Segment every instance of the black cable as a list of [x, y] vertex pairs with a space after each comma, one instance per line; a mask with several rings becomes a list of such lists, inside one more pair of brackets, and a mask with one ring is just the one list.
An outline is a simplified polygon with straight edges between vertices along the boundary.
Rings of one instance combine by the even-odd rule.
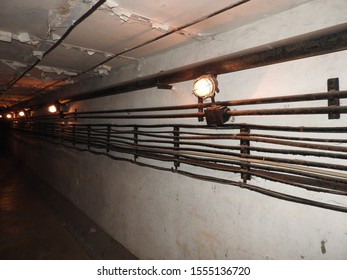
[[30, 71], [37, 65], [39, 64], [41, 60], [59, 46], [68, 35], [81, 23], [92, 14], [103, 4], [108, 0], [99, 0], [95, 5], [74, 22], [72, 24], [68, 29], [57, 42], [54, 43], [48, 50], [44, 52], [41, 59], [38, 59], [30, 66], [17, 77], [12, 80], [7, 86], [6, 89], [1, 92], [1, 95], [4, 94], [15, 84]]

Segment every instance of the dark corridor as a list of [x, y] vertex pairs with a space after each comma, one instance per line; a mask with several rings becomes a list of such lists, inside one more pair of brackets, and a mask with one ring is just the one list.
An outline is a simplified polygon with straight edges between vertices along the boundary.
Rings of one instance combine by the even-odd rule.
[[94, 223], [70, 202], [33, 174], [21, 163], [10, 155], [7, 143], [7, 127], [1, 126], [0, 184], [0, 259], [22, 260], [27, 259], [60, 259], [64, 260], [75, 259], [137, 259], [120, 244], [105, 233]]

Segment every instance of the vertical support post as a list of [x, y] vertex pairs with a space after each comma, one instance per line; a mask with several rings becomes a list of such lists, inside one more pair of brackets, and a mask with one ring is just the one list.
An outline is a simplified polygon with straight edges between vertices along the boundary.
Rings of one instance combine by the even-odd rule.
[[[181, 129], [177, 126], [174, 126], [173, 132], [174, 140], [174, 149], [175, 151], [179, 151], [179, 138], [180, 134], [179, 129]], [[179, 156], [177, 155], [175, 155], [175, 160], [174, 165], [176, 170], [180, 165], [179, 160]]]
[[72, 127], [72, 132], [73, 136], [71, 137], [73, 137], [72, 142], [73, 146], [75, 146], [75, 124], [73, 124]]
[[[250, 156], [250, 141], [246, 139], [241, 139], [240, 142], [240, 154], [241, 158], [246, 158], [249, 154]], [[241, 127], [240, 132], [241, 136], [249, 135], [250, 131], [251, 130], [247, 127]], [[241, 174], [241, 178], [243, 181], [244, 184], [245, 182], [246, 184], [247, 180], [251, 180], [251, 175], [243, 172]], [[248, 163], [241, 163], [241, 169], [246, 171], [250, 171], [250, 167]]]
[[44, 140], [47, 136], [47, 123], [43, 123], [43, 138]]
[[90, 150], [90, 146], [91, 138], [90, 140], [91, 136], [91, 125], [87, 125], [87, 135], [88, 139], [87, 142], [87, 146], [88, 150]]
[[64, 141], [64, 123], [62, 123], [61, 126], [61, 134], [60, 139], [61, 137], [61, 143], [65, 142]]
[[138, 137], [138, 126], [134, 125], [134, 142], [135, 148], [134, 161], [136, 161], [138, 157], [136, 154], [137, 153]]
[[109, 153], [110, 149], [110, 138], [111, 130], [111, 126], [109, 123], [107, 126], [107, 133], [106, 148], [106, 152]]
[[[200, 104], [202, 105], [203, 103], [203, 98], [199, 97], [198, 98], [198, 102], [199, 106]], [[198, 109], [198, 113], [203, 113], [203, 108], [202, 106], [200, 107]], [[204, 117], [198, 117], [198, 121], [200, 122], [204, 121]]]
[[54, 141], [55, 136], [54, 138], [55, 134], [54, 136], [55, 133], [55, 124], [54, 123], [50, 123], [50, 128], [51, 140], [52, 144]]
[[[332, 78], [327, 80], [327, 86], [328, 92], [335, 92], [339, 91], [339, 78]], [[338, 98], [329, 98], [328, 101], [328, 107], [333, 106], [340, 106], [340, 99]], [[329, 119], [340, 119], [340, 113], [329, 113], [328, 116]]]

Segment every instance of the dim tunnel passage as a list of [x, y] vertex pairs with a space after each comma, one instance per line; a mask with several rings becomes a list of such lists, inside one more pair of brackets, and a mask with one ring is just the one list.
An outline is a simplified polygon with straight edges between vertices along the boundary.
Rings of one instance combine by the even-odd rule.
[[33, 174], [23, 164], [8, 156], [0, 155], [0, 259], [11, 259], [15, 260], [26, 259], [113, 259], [137, 259], [120, 244], [105, 233], [101, 229], [70, 202]]

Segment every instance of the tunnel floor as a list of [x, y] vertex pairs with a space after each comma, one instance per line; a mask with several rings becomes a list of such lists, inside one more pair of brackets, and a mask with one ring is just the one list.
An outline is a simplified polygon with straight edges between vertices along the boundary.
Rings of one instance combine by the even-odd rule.
[[12, 157], [0, 155], [0, 259], [6, 260], [39, 259], [65, 260], [76, 259], [82, 260], [93, 259], [137, 259], [130, 252], [104, 232], [92, 221], [66, 199], [32, 173], [27, 168]]

